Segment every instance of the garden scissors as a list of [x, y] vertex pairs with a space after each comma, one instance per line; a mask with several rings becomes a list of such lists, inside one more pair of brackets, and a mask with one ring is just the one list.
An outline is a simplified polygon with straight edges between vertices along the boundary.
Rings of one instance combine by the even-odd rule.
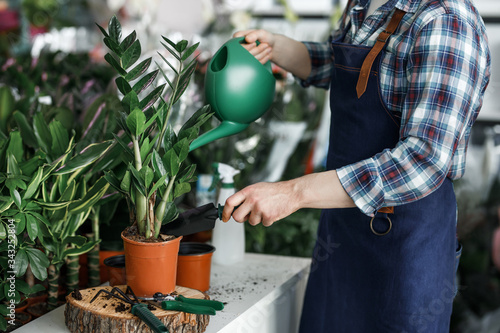
[[160, 305], [154, 304], [156, 306], [165, 310], [176, 311], [180, 311], [188, 313], [198, 314], [215, 315], [216, 311], [224, 309], [224, 304], [221, 302], [213, 300], [200, 299], [188, 298], [181, 295], [165, 295], [157, 291], [152, 298], [145, 298], [145, 300], [152, 301], [160, 303]]

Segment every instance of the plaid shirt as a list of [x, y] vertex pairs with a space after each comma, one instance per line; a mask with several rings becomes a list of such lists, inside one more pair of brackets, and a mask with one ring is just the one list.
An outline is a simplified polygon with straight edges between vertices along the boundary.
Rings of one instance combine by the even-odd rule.
[[[401, 205], [424, 197], [438, 188], [445, 178], [458, 179], [464, 175], [466, 150], [472, 126], [482, 105], [483, 95], [490, 78], [490, 56], [483, 22], [470, 0], [390, 0], [364, 20], [368, 0], [353, 0], [344, 13], [352, 23], [343, 42], [359, 45], [372, 46], [389, 21], [395, 7], [407, 12], [394, 35], [388, 41], [385, 55], [382, 59], [380, 74], [380, 84], [383, 97], [388, 107], [401, 115], [400, 139], [395, 148], [382, 151], [373, 157], [338, 169], [338, 176], [344, 188], [355, 203], [366, 215], [372, 216], [380, 207]], [[312, 63], [311, 77], [301, 83], [305, 86], [312, 85], [328, 88], [333, 61], [330, 43], [305, 43], [309, 50]], [[334, 32], [331, 38], [335, 38], [342, 34], [344, 22], [338, 32]]]

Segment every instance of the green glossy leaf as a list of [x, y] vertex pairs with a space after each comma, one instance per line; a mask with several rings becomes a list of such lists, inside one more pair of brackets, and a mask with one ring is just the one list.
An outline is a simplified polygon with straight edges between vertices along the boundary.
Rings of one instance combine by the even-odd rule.
[[63, 244], [64, 245], [70, 244], [74, 244], [75, 246], [80, 247], [84, 245], [87, 241], [87, 239], [86, 237], [77, 235], [78, 236], [69, 236], [64, 239]]
[[174, 103], [176, 103], [180, 98], [187, 88], [189, 84], [192, 75], [193, 75], [196, 68], [196, 63], [188, 68], [187, 69], [181, 76], [179, 80], [178, 88], [174, 97]]
[[199, 45], [200, 44], [199, 42], [191, 46], [182, 54], [181, 61], [184, 61], [192, 55]]
[[152, 155], [152, 159], [151, 159], [153, 167], [154, 167], [154, 171], [157, 176], [157, 178], [159, 178], [167, 174], [167, 171], [160, 156], [156, 150], [153, 150]]
[[133, 157], [134, 155], [133, 151], [132, 150], [128, 145], [129, 144], [122, 139], [124, 138], [121, 138], [115, 134], [113, 132], [113, 135], [116, 141], [122, 149], [122, 150], [128, 154]]
[[69, 256], [76, 256], [81, 255], [88, 252], [94, 248], [97, 243], [98, 245], [99, 241], [92, 241], [87, 243], [81, 247], [68, 249], [63, 252], [63, 255], [64, 257]]
[[136, 82], [132, 88], [136, 93], [137, 94], [139, 94], [151, 85], [155, 81], [157, 76], [159, 72], [158, 68], [157, 70], [154, 71], [145, 75], [139, 80]]
[[172, 177], [176, 176], [179, 170], [179, 159], [174, 149], [175, 148], [172, 148], [166, 153], [162, 159], [164, 165], [166, 169], [170, 173], [171, 177]]
[[130, 192], [131, 177], [131, 173], [128, 169], [125, 173], [123, 178], [119, 185], [119, 187], [122, 191], [127, 193]]
[[76, 155], [65, 165], [54, 173], [58, 175], [70, 173], [84, 168], [94, 162], [110, 148], [112, 141], [104, 141], [106, 142], [92, 144], [86, 147], [81, 153]]
[[66, 207], [71, 203], [70, 201], [64, 202], [51, 202], [37, 201], [37, 205], [38, 204], [48, 210], [55, 210], [62, 209]]
[[30, 214], [36, 218], [43, 224], [47, 226], [48, 227], [52, 226], [51, 225], [50, 221], [45, 218], [45, 217], [38, 213], [34, 211], [30, 211], [29, 214]]
[[8, 174], [17, 175], [21, 175], [21, 170], [14, 155], [13, 154], [8, 152], [7, 155], [7, 172]]
[[15, 227], [16, 231], [15, 232], [17, 236], [25, 231], [26, 221], [25, 214], [21, 213], [19, 213], [15, 215], [15, 222], [16, 220]]
[[32, 286], [27, 293], [28, 296], [46, 290], [44, 286], [41, 284], [36, 284]]
[[145, 188], [149, 188], [154, 178], [154, 172], [149, 166], [145, 165], [141, 170], [142, 177], [144, 178]]
[[38, 237], [39, 231], [38, 223], [36, 219], [31, 215], [29, 214], [25, 214], [26, 220], [26, 229], [28, 233], [29, 238], [33, 241]]
[[109, 186], [109, 184], [105, 178], [101, 177], [88, 191], [82, 199], [75, 201], [69, 205], [68, 210], [73, 214], [78, 214], [88, 210], [99, 201], [106, 192]]
[[132, 88], [128, 82], [122, 77], [120, 76], [115, 79], [115, 82], [119, 90], [123, 95], [127, 95], [132, 89]]
[[188, 44], [188, 41], [186, 40], [182, 40], [180, 41], [175, 45], [175, 49], [180, 53], [182, 53], [186, 48]]
[[123, 107], [130, 113], [135, 109], [140, 107], [140, 103], [137, 95], [133, 90], [123, 97], [122, 102]]
[[49, 154], [52, 143], [52, 137], [49, 128], [46, 123], [41, 112], [37, 112], [34, 117], [34, 133], [37, 140], [39, 146], [47, 153]]
[[1, 201], [0, 204], [0, 213], [4, 213], [5, 211], [9, 209], [14, 202], [14, 200], [10, 197], [6, 200], [8, 201]]
[[[149, 137], [146, 137], [143, 141], [140, 147], [140, 152], [141, 160], [144, 161], [147, 157], [148, 154], [152, 147], [152, 146], [150, 143]], [[146, 164], [148, 163], [143, 163]]]
[[152, 194], [160, 188], [160, 187], [165, 185], [168, 177], [168, 174], [165, 174], [161, 177], [160, 177], [154, 185], [149, 192], [147, 198], [151, 197]]
[[142, 61], [131, 70], [125, 75], [125, 79], [129, 82], [133, 81], [139, 77], [148, 69], [151, 64], [152, 58], [150, 57]]
[[67, 129], [62, 125], [60, 121], [54, 120], [49, 124], [49, 128], [51, 135], [53, 139], [51, 148], [52, 156], [56, 158], [64, 154], [68, 148], [70, 140], [69, 139], [69, 135]]
[[158, 99], [162, 94], [165, 86], [165, 84], [164, 84], [157, 87], [142, 100], [141, 99], [140, 105], [140, 109], [144, 111], [150, 108]]
[[140, 41], [136, 40], [123, 54], [121, 58], [121, 63], [124, 69], [127, 69], [136, 62], [139, 58], [141, 54], [141, 48]]
[[10, 194], [12, 198], [13, 199], [15, 204], [18, 208], [19, 209], [21, 209], [21, 201], [22, 201], [21, 197], [19, 193], [16, 189], [11, 189], [10, 192]]
[[42, 281], [44, 281], [47, 277], [47, 269], [50, 264], [50, 262], [46, 255], [41, 251], [37, 249], [31, 248], [26, 248], [26, 252], [34, 277]]
[[14, 267], [14, 271], [17, 277], [23, 276], [25, 273], [29, 263], [28, 256], [25, 250], [23, 249], [18, 249], [17, 254], [16, 252]]
[[144, 131], [145, 129], [146, 117], [142, 111], [140, 109], [136, 108], [131, 112], [127, 118], [126, 122], [129, 130], [136, 138], [140, 136]]
[[96, 25], [104, 36], [107, 37], [109, 37], [109, 35], [105, 29], [98, 24], [96, 22]]
[[[166, 63], [175, 74], [175, 75], [179, 75], [177, 68], [169, 61], [159, 52], [157, 52], [165, 63]], [[169, 85], [172, 87], [172, 84]]]
[[190, 141], [189, 143], [188, 138], [184, 138], [180, 140], [174, 145], [174, 149], [179, 158], [179, 163], [181, 163], [187, 158], [189, 151]]
[[213, 115], [210, 112], [210, 107], [209, 105], [205, 105], [194, 113], [184, 124], [179, 132], [180, 133], [184, 130], [195, 127], [199, 127], [200, 126]]
[[105, 171], [104, 173], [104, 177], [110, 185], [114, 188], [119, 191], [121, 191], [120, 185], [120, 181], [119, 180], [116, 176], [113, 171]]
[[195, 180], [196, 178], [195, 176], [196, 164], [193, 164], [187, 167], [180, 173], [178, 178], [180, 182], [191, 182]]
[[58, 200], [60, 202], [66, 202], [71, 201], [75, 199], [76, 189], [76, 183], [74, 179], [67, 184], [67, 185], [62, 194]]
[[119, 56], [123, 55], [121, 54], [123, 53], [119, 43], [114, 40], [110, 37], [104, 37], [103, 40], [104, 44], [113, 52]]
[[135, 41], [137, 36], [136, 35], [136, 31], [134, 30], [120, 43], [120, 46], [122, 50], [127, 50]]
[[32, 178], [29, 184], [28, 185], [27, 189], [24, 193], [23, 198], [25, 200], [31, 199], [38, 189], [42, 180], [43, 172], [43, 168], [40, 167]]
[[120, 75], [125, 76], [127, 75], [127, 72], [122, 68], [118, 62], [111, 54], [107, 53], [104, 57], [104, 58]]
[[17, 161], [22, 161], [23, 159], [24, 153], [23, 142], [21, 137], [21, 133], [17, 131], [14, 131], [9, 133], [9, 144], [6, 150], [7, 154], [11, 154], [15, 157]]
[[[134, 184], [134, 188], [136, 188], [145, 198], [147, 195], [146, 190], [144, 186], [145, 182], [145, 181], [142, 174], [135, 169], [132, 165], [129, 165], [128, 171], [129, 170], [130, 172], [132, 177], [131, 178], [132, 183]], [[135, 191], [130, 191], [133, 192]]]
[[111, 38], [118, 43], [120, 41], [122, 33], [122, 28], [120, 23], [116, 16], [113, 16], [110, 20], [108, 24], [108, 29], [109, 37]]
[[178, 214], [178, 210], [176, 206], [173, 202], [166, 203], [165, 214], [163, 218], [162, 224], [166, 224], [177, 218]]
[[180, 61], [181, 58], [180, 57], [175, 50], [164, 43], [160, 43], [168, 50], [169, 53], [179, 61]]
[[191, 191], [191, 185], [188, 183], [181, 183], [176, 185], [174, 189], [174, 198], [176, 198], [182, 195]]
[[28, 122], [25, 116], [22, 112], [18, 111], [13, 112], [13, 116], [18, 126], [22, 136], [24, 144], [28, 146], [33, 148], [37, 148], [38, 146], [37, 138], [34, 134], [33, 128], [31, 126]]
[[22, 180], [16, 177], [10, 177], [6, 179], [5, 183], [6, 187], [10, 189], [11, 190], [16, 190], [17, 188], [21, 189], [25, 189], [27, 188], [26, 183]]
[[0, 240], [4, 240], [7, 236], [7, 232], [3, 223], [0, 222]]
[[155, 62], [157, 66], [163, 77], [166, 81], [172, 90], [174, 89], [174, 85], [173, 84], [161, 67], [158, 63]]

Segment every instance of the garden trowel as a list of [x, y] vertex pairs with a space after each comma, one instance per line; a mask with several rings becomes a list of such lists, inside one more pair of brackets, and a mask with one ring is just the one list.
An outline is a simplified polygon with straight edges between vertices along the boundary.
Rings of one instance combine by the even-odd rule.
[[162, 226], [160, 232], [167, 235], [182, 236], [193, 234], [199, 232], [213, 229], [217, 218], [221, 219], [222, 213], [224, 206], [219, 204], [217, 207], [212, 203], [211, 203], [188, 210], [182, 213], [173, 221]]

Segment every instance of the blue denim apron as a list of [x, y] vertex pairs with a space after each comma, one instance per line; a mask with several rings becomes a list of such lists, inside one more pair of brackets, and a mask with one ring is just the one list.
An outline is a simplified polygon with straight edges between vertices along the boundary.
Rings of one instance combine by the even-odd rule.
[[[443, 333], [448, 332], [455, 290], [454, 282], [456, 238], [456, 201], [451, 180], [447, 178], [437, 190], [424, 198], [395, 208], [392, 214], [377, 213], [372, 221], [357, 208], [339, 209], [329, 209], [322, 212], [304, 304], [300, 327], [300, 333], [369, 333], [408, 332]], [[388, 148], [394, 148], [399, 139], [400, 118], [389, 110], [381, 97], [378, 73], [383, 52], [378, 54], [370, 71], [366, 90], [359, 99], [356, 89], [361, 66], [372, 48], [341, 43], [339, 39], [332, 43], [335, 66], [332, 74], [330, 103], [331, 110], [330, 144], [326, 167], [331, 170], [368, 158]]]

